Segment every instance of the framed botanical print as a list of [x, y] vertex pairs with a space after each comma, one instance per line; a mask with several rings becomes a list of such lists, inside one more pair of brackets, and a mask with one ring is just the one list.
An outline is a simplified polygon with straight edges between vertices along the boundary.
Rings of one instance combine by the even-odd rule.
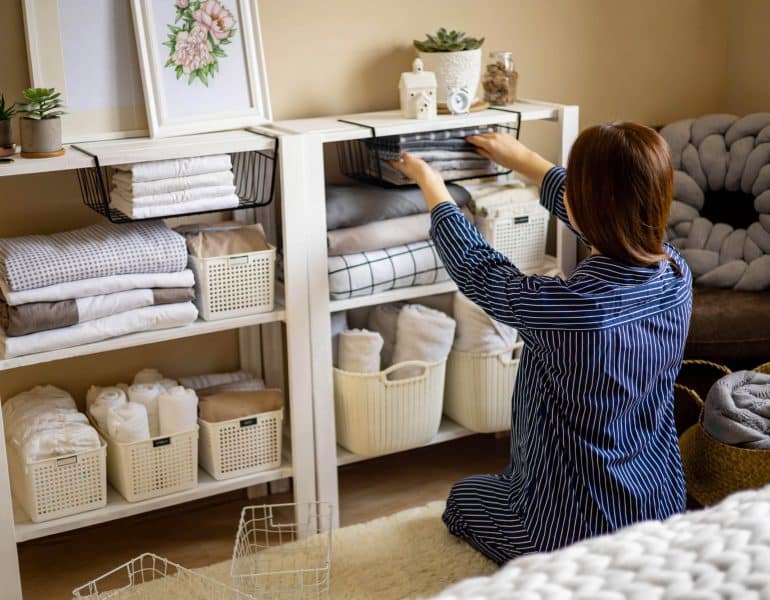
[[266, 75], [256, 0], [131, 0], [147, 114], [151, 136], [160, 137], [232, 129], [263, 124], [271, 119]]
[[132, 137], [147, 135], [148, 128], [129, 0], [22, 0], [31, 84], [35, 87], [54, 87], [62, 93], [67, 114], [62, 117], [62, 135], [65, 143]]

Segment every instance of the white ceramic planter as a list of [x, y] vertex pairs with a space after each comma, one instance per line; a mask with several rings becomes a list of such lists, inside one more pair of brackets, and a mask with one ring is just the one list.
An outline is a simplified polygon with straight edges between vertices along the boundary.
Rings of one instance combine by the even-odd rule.
[[469, 90], [475, 103], [480, 82], [482, 63], [482, 50], [480, 49], [455, 52], [417, 52], [423, 63], [425, 71], [431, 71], [435, 73], [437, 84], [437, 100], [439, 104], [446, 105], [448, 88], [460, 88], [464, 87]]

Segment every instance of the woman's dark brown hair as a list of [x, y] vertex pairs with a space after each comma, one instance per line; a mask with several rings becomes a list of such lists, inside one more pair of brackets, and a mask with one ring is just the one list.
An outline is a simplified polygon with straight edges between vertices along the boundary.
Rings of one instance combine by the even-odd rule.
[[635, 266], [650, 266], [668, 257], [663, 248], [664, 234], [673, 196], [673, 171], [669, 149], [662, 137], [652, 129], [638, 124], [621, 122], [590, 127], [580, 134], [571, 150], [566, 177], [566, 198], [574, 223], [588, 242], [604, 255]]

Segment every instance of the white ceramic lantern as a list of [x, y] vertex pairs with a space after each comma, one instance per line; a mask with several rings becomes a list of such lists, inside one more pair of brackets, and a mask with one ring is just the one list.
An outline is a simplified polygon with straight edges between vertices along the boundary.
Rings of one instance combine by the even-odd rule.
[[422, 60], [418, 58], [413, 61], [413, 71], [402, 73], [399, 84], [401, 112], [403, 117], [415, 119], [434, 119], [437, 114], [437, 104], [436, 100], [437, 88], [435, 73], [424, 71]]

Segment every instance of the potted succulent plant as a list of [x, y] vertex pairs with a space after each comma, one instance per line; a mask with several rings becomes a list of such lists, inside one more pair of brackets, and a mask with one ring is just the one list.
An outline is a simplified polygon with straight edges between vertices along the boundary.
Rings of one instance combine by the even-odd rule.
[[482, 62], [482, 54], [481, 47], [485, 38], [478, 39], [465, 36], [465, 32], [453, 31], [449, 32], [443, 27], [434, 35], [426, 34], [426, 39], [422, 41], [415, 40], [414, 45], [423, 63], [425, 70], [434, 72], [437, 80], [437, 99], [440, 105], [446, 106], [448, 91], [453, 88], [466, 88], [470, 94], [471, 98], [475, 100], [481, 74]]
[[0, 156], [6, 156], [15, 153], [15, 147], [13, 141], [11, 119], [16, 112], [15, 104], [6, 105], [4, 96], [0, 93]]
[[18, 104], [17, 111], [24, 116], [20, 119], [21, 129], [21, 136], [22, 156], [34, 158], [59, 155], [64, 153], [61, 140], [61, 115], [65, 114], [61, 109], [63, 105], [60, 93], [56, 92], [54, 88], [29, 88], [23, 91], [24, 102]]

